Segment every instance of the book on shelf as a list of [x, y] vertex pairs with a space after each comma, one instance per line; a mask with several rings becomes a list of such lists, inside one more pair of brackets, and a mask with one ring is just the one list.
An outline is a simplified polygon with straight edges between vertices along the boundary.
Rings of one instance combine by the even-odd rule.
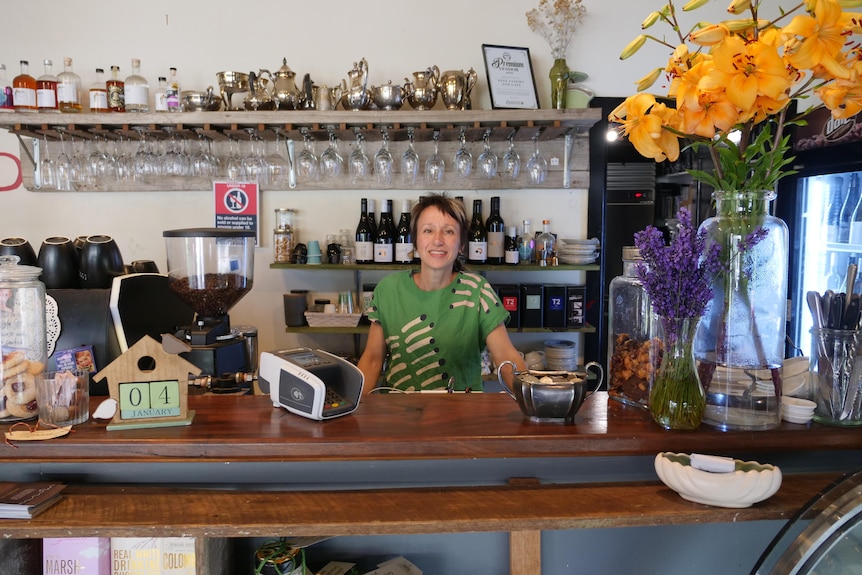
[[66, 488], [64, 484], [53, 482], [0, 482], [0, 518], [9, 519], [28, 519], [34, 517], [60, 500], [62, 490]]

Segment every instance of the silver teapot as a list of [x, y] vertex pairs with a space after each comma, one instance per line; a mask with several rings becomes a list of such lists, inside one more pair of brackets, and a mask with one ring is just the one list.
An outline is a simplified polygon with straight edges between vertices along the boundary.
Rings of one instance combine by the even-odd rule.
[[466, 72], [459, 70], [450, 70], [441, 74], [438, 87], [441, 94], [443, 102], [447, 109], [452, 110], [464, 110], [471, 109], [470, 93], [477, 81], [477, 75], [472, 67]]
[[426, 110], [432, 108], [435, 104], [437, 100], [437, 95], [438, 85], [440, 78], [440, 73], [439, 68], [435, 65], [432, 66], [423, 71], [417, 71], [413, 73], [414, 80], [405, 79], [406, 83], [404, 86], [408, 103], [416, 110]]
[[[538, 422], [565, 423], [569, 424], [574, 423], [575, 415], [589, 394], [593, 393], [601, 386], [604, 376], [603, 368], [598, 362], [590, 362], [585, 365], [585, 371], [594, 368], [598, 371], [597, 383], [592, 389], [588, 389], [587, 376], [586, 372], [544, 371], [531, 370], [517, 373], [515, 364], [510, 361], [504, 361], [498, 366], [497, 373], [498, 380], [503, 389], [516, 401], [525, 417], [531, 421]], [[513, 376], [512, 392], [504, 381], [502, 371], [506, 365], [511, 367]]]
[[271, 96], [276, 109], [281, 110], [293, 110], [300, 107], [300, 93], [295, 82], [295, 73], [287, 66], [286, 59], [284, 57], [283, 64], [275, 73], [270, 76], [273, 84]]
[[353, 68], [348, 73], [349, 82], [346, 80], [342, 80], [342, 105], [344, 109], [356, 111], [367, 109], [371, 102], [371, 95], [367, 88], [368, 70], [368, 63], [364, 57], [358, 62], [353, 62]]
[[373, 103], [379, 110], [398, 110], [402, 107], [406, 92], [404, 86], [394, 85], [389, 81], [386, 85], [372, 86], [370, 90]]

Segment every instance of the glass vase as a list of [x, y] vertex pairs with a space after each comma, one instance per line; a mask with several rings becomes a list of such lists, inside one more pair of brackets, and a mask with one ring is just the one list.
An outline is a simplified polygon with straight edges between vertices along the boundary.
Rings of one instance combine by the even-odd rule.
[[663, 352], [660, 365], [655, 377], [649, 400], [649, 408], [654, 421], [666, 429], [679, 430], [694, 430], [701, 424], [705, 407], [705, 395], [698, 378], [692, 347], [696, 329], [700, 318], [696, 317], [684, 318], [673, 318], [661, 317], [659, 322]]
[[550, 70], [549, 75], [551, 86], [551, 108], [556, 109], [564, 109], [566, 106], [566, 97], [570, 71], [567, 65], [566, 60], [562, 58], [554, 59], [554, 63]]
[[707, 235], [707, 246], [717, 242], [721, 247], [721, 259], [726, 269], [713, 282], [713, 297], [706, 309], [696, 335], [694, 351], [700, 379], [706, 394], [705, 423], [723, 430], [764, 430], [776, 427], [781, 423], [780, 407], [782, 390], [781, 371], [785, 347], [787, 283], [788, 279], [788, 230], [784, 221], [769, 214], [770, 205], [776, 194], [771, 191], [716, 191], [713, 195], [717, 214], [700, 225]]

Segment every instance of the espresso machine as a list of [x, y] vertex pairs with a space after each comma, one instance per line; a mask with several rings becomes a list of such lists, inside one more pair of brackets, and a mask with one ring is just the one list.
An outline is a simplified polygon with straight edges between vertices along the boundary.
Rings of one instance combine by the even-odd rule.
[[191, 325], [180, 326], [174, 336], [192, 348], [180, 355], [201, 369], [204, 375], [230, 379], [235, 379], [253, 375], [256, 365], [256, 342], [248, 341], [252, 335], [256, 338], [256, 331], [247, 327], [231, 328], [228, 312], [253, 286], [254, 243], [254, 231], [211, 228], [191, 228], [163, 231], [167, 252], [168, 288], [196, 313]]

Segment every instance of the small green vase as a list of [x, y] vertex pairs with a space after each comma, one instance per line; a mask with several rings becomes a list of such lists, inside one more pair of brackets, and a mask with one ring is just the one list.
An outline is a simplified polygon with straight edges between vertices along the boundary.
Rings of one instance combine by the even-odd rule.
[[560, 58], [555, 60], [553, 65], [550, 70], [549, 76], [551, 84], [551, 108], [556, 109], [564, 109], [566, 102], [567, 85], [568, 85], [570, 71], [568, 67], [565, 59]]

